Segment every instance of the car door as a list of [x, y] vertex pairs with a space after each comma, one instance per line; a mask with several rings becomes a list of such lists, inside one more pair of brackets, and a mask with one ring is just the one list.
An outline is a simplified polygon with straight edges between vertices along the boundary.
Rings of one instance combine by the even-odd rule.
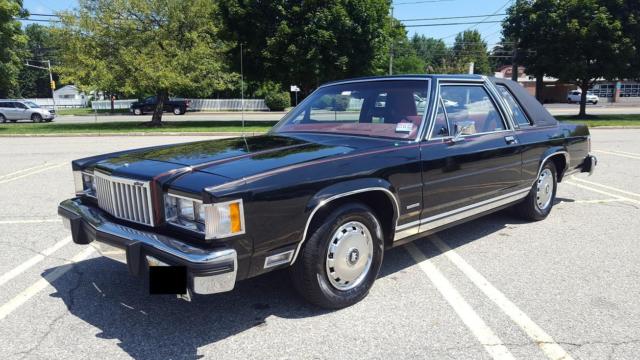
[[152, 96], [145, 99], [144, 100], [143, 107], [143, 111], [147, 112], [154, 111], [156, 102], [155, 100], [155, 96]]
[[15, 106], [14, 112], [15, 116], [14, 118], [15, 120], [19, 120], [30, 119], [30, 117], [28, 113], [27, 114], [28, 107], [22, 103], [20, 102], [14, 102], [14, 108]]
[[[440, 81], [438, 86], [436, 111], [425, 142], [421, 148], [423, 183], [423, 203], [419, 232], [425, 232], [476, 215], [526, 196], [527, 189], [523, 189], [520, 181], [522, 168], [521, 149], [511, 121], [491, 85], [483, 81], [473, 82], [452, 82]], [[456, 137], [456, 129], [466, 128], [466, 133]]]
[[5, 101], [7, 102], [0, 102], [0, 113], [4, 115], [4, 117], [8, 120], [12, 120], [14, 115], [14, 111], [15, 109], [13, 105], [13, 102]]

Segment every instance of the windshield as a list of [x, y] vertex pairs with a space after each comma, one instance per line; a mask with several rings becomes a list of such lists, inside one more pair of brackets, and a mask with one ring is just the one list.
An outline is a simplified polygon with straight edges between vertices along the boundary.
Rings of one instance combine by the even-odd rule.
[[331, 85], [319, 88], [294, 109], [274, 127], [274, 132], [305, 132], [362, 135], [410, 140], [415, 139], [423, 119], [427, 106], [429, 80], [417, 80], [370, 81]]
[[33, 102], [27, 101], [28, 102], [23, 102], [23, 104], [27, 106], [29, 108], [41, 108], [37, 104]]

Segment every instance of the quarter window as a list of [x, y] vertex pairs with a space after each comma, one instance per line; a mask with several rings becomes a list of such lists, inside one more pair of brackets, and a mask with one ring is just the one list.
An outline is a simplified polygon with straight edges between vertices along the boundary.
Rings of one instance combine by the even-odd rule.
[[454, 129], [459, 122], [472, 123], [471, 129], [471, 133], [485, 133], [506, 130], [505, 124], [489, 94], [483, 86], [463, 85], [442, 85], [440, 89], [440, 93], [449, 123], [449, 129]]
[[502, 85], [498, 85], [497, 87], [505, 101], [506, 101], [512, 114], [514, 119], [518, 125], [523, 126], [530, 126], [531, 123], [520, 105], [511, 93], [506, 87]]

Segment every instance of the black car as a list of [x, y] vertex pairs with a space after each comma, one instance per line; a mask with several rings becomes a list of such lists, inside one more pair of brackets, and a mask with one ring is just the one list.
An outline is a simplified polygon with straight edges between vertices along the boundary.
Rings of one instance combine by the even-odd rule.
[[[153, 112], [155, 110], [157, 103], [157, 96], [150, 96], [142, 100], [135, 102], [130, 105], [130, 112], [136, 115], [142, 115], [145, 113]], [[176, 115], [181, 115], [185, 114], [188, 109], [190, 105], [190, 100], [177, 98], [169, 98], [164, 104], [164, 112], [171, 112]]]
[[319, 88], [294, 109], [266, 135], [160, 146], [91, 157], [73, 161], [77, 197], [60, 203], [58, 211], [70, 227], [76, 244], [92, 243], [126, 264], [133, 275], [151, 276], [150, 283], [158, 283], [158, 267], [164, 267], [177, 283], [186, 283], [185, 295], [214, 293], [232, 290], [236, 282], [277, 269], [290, 267], [293, 285], [312, 303], [329, 308], [344, 308], [364, 298], [376, 279], [385, 250], [511, 205], [524, 219], [541, 220], [548, 216], [553, 206], [558, 182], [571, 173], [593, 171], [597, 161], [590, 153], [590, 136], [587, 126], [560, 124], [516, 82], [469, 75], [463, 76], [408, 76], [365, 78], [329, 83]]

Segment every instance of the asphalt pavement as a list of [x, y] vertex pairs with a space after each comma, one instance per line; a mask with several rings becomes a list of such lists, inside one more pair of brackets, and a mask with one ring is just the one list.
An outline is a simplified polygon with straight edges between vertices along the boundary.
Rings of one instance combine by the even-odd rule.
[[366, 300], [341, 311], [326, 311], [310, 306], [296, 295], [284, 271], [241, 282], [232, 292], [196, 298], [191, 303], [168, 296], [149, 296], [139, 280], [131, 277], [123, 265], [95, 255], [91, 247], [73, 244], [56, 213], [57, 204], [73, 194], [73, 182], [69, 161], [84, 156], [151, 145], [200, 140], [204, 137], [145, 137], [3, 138], [0, 170], [0, 353], [3, 359], [127, 359], [393, 359], [406, 358], [439, 359], [637, 359], [640, 352], [640, 170], [640, 130], [593, 130], [593, 149], [600, 161], [594, 176], [577, 175], [560, 183], [555, 206], [547, 220], [533, 223], [523, 222], [504, 210], [386, 252], [381, 274]]

